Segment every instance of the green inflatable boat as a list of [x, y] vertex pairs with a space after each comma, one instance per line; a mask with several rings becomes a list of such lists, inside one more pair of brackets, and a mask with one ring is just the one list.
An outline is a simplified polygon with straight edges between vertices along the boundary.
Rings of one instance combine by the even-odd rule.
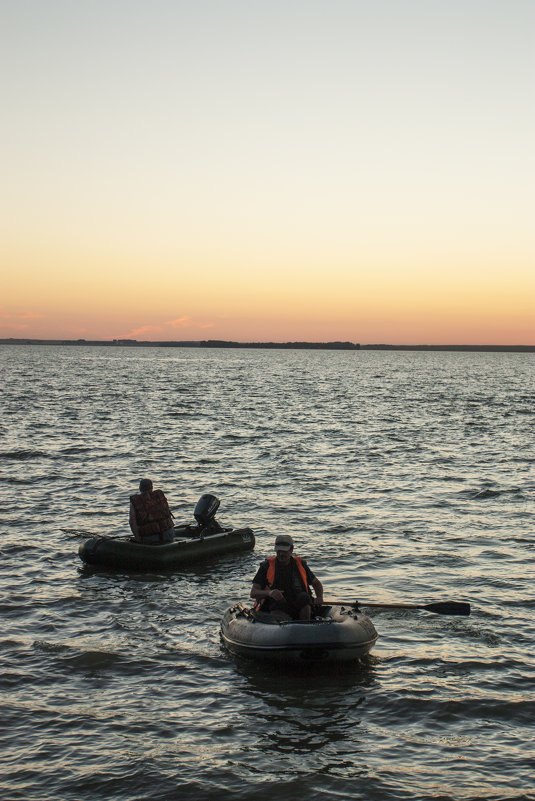
[[194, 513], [196, 523], [174, 526], [174, 542], [160, 544], [143, 544], [130, 537], [93, 536], [81, 543], [79, 550], [80, 559], [87, 564], [122, 570], [142, 571], [146, 572], [176, 569], [186, 565], [214, 557], [254, 549], [255, 539], [253, 532], [250, 528], [234, 529], [230, 527], [221, 527], [214, 517], [221, 501], [215, 496], [210, 494], [203, 494], [197, 503]]
[[234, 529], [226, 529], [200, 536], [197, 526], [175, 526], [175, 542], [158, 545], [147, 545], [139, 543], [128, 537], [123, 538], [104, 536], [91, 537], [80, 544], [79, 551], [80, 559], [86, 564], [121, 570], [130, 570], [144, 572], [170, 570], [213, 557], [254, 549], [255, 543], [254, 533], [250, 528]]

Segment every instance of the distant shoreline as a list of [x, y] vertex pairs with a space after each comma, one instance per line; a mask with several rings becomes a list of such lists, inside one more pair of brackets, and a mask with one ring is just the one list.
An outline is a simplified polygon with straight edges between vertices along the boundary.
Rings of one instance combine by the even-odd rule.
[[58, 340], [15, 338], [4, 338], [0, 340], [1, 345], [51, 345], [74, 346], [131, 347], [171, 347], [194, 348], [264, 349], [343, 350], [436, 351], [473, 352], [535, 352], [535, 345], [407, 345], [373, 344], [362, 345], [357, 343], [335, 341], [331, 342], [242, 342], [219, 340], [181, 341], [145, 341], [116, 339], [112, 340], [87, 340], [83, 339], [71, 340]]

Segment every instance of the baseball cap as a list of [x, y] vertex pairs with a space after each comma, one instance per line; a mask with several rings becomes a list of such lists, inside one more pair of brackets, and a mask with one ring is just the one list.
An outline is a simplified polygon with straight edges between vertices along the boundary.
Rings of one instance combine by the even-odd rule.
[[291, 536], [287, 535], [279, 535], [276, 537], [274, 549], [276, 550], [287, 551], [292, 550], [293, 546], [293, 541]]

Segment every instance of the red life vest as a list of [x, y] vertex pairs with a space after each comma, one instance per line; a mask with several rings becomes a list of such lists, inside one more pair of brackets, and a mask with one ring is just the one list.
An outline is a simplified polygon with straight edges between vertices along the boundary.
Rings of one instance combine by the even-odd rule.
[[134, 509], [136, 522], [139, 536], [142, 540], [153, 535], [162, 533], [173, 527], [172, 515], [166, 498], [162, 490], [157, 490], [129, 496]]
[[[278, 557], [275, 556], [267, 558], [268, 568], [265, 585], [262, 589], [264, 590], [269, 588], [271, 589], [275, 580], [276, 562]], [[293, 555], [291, 556], [298, 569], [298, 573], [302, 582], [304, 591], [308, 593], [308, 582], [306, 572], [300, 557]], [[259, 609], [265, 599], [266, 598], [255, 601], [254, 609]]]

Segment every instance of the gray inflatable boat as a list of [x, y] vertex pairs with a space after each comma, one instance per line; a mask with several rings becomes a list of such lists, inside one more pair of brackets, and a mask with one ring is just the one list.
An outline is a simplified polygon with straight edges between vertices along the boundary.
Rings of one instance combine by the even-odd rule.
[[233, 654], [256, 659], [298, 663], [317, 662], [345, 662], [357, 660], [369, 653], [379, 636], [371, 620], [359, 611], [349, 607], [324, 604], [312, 621], [300, 621], [281, 615], [258, 612], [239, 603], [226, 611], [221, 624], [221, 638], [226, 648]]

